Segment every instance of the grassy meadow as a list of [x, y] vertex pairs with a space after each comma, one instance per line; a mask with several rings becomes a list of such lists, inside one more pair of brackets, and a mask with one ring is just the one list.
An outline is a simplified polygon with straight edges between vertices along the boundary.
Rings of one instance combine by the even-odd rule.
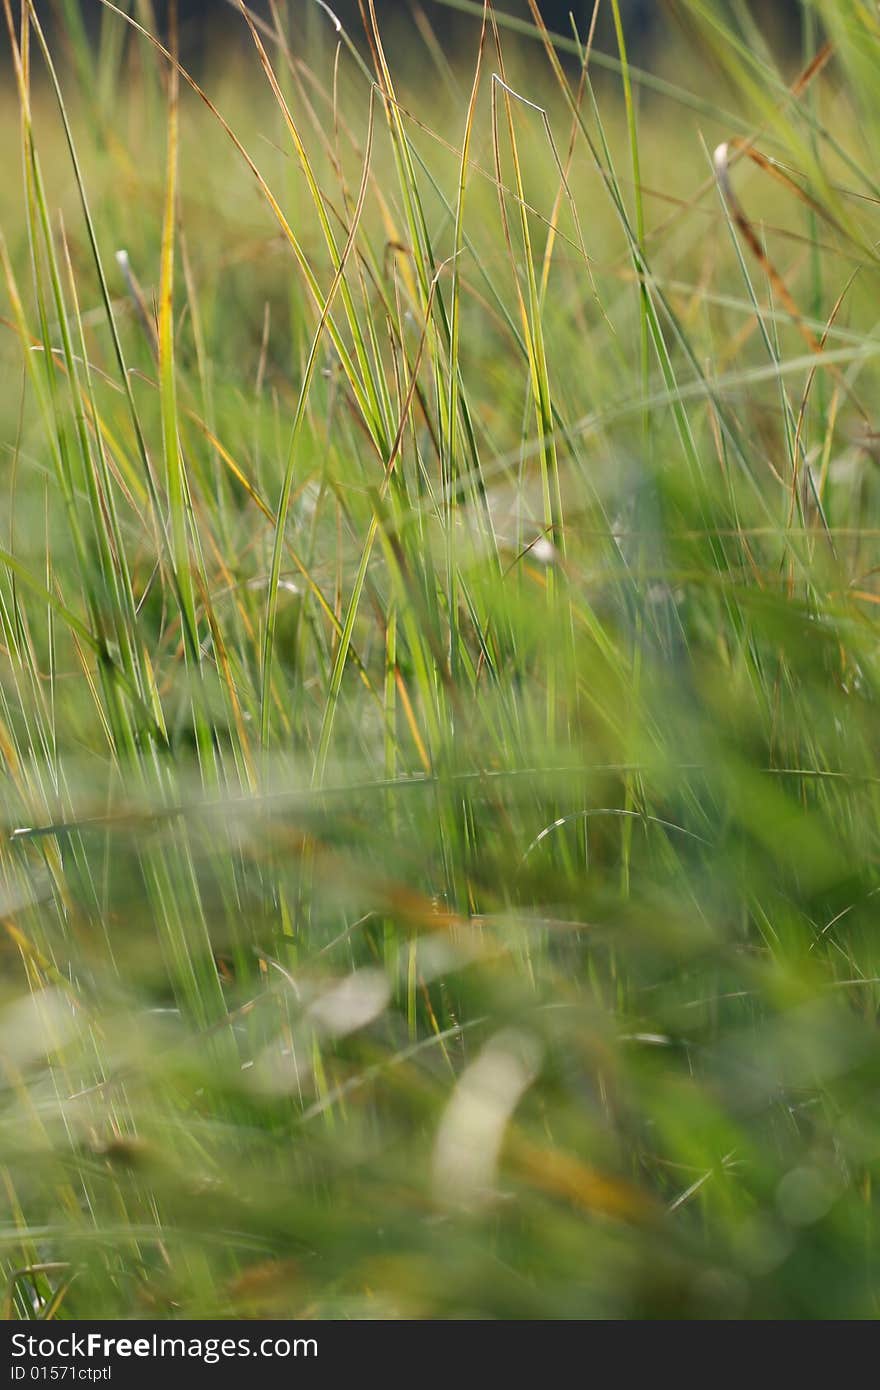
[[459, 48], [449, 51], [419, 7], [407, 41], [364, 0], [365, 26], [343, 27], [319, 0], [231, 16], [242, 33], [189, 68], [158, 42], [151, 1], [2, 3], [0, 258], [0, 1293], [5, 1318], [874, 1318], [880, 1311], [880, 333], [880, 20], [863, 0], [804, 0], [800, 32], [772, 41], [741, 1], [679, 0], [647, 72], [614, 0], [600, 0], [601, 40], [448, 0]]

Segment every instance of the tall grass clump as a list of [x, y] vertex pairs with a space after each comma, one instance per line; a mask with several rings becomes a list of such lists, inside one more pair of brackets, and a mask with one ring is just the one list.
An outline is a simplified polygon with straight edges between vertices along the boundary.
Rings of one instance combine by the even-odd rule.
[[0, 1164], [6, 1317], [873, 1317], [880, 1311], [880, 774], [879, 614], [880, 22], [860, 0], [804, 0], [799, 33], [772, 40], [747, 5], [683, 0], [647, 70], [618, 0], [566, 35], [470, 0], [447, 0], [461, 48], [449, 52], [420, 7], [405, 41], [366, 0], [350, 28], [321, 2], [228, 7], [241, 35], [192, 65], [146, 0], [86, 6], [2, 2], [8, 51], [0, 108], [8, 174], [0, 189], [0, 757]]

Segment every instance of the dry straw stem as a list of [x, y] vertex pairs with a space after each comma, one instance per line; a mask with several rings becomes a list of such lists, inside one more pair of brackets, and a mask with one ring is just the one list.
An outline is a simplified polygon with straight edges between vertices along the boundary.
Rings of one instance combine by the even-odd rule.
[[[733, 223], [740, 232], [780, 303], [784, 306], [810, 350], [819, 356], [823, 356], [828, 329], [832, 326], [844, 298], [855, 277], [851, 276], [827, 324], [820, 341], [807, 323], [785, 280], [771, 260], [755, 227], [746, 214], [733, 186], [731, 175], [732, 153], [744, 156], [780, 182], [811, 210], [840, 232], [844, 231], [837, 220], [815, 199], [799, 186], [786, 172], [756, 149], [751, 141], [735, 141], [721, 143], [714, 152], [713, 164], [720, 193]], [[826, 363], [826, 368], [842, 390], [850, 396], [867, 422], [869, 416], [835, 363]], [[819, 70], [811, 64], [812, 74]]]

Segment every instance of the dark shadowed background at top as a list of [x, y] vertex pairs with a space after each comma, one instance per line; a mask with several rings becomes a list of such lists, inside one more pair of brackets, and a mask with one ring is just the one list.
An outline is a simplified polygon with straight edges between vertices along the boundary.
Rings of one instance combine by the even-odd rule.
[[[244, 35], [244, 25], [236, 13], [238, 0], [178, 0], [182, 42], [191, 58], [220, 37], [224, 42], [237, 33]], [[620, 0], [620, 8], [630, 48], [644, 58], [666, 33], [677, 28], [683, 17], [680, 0]], [[442, 0], [375, 0], [376, 17], [390, 28], [398, 25], [417, 9], [426, 15], [438, 36], [451, 45], [468, 38], [476, 19]], [[573, 23], [583, 38], [588, 32], [594, 7], [593, 0], [539, 0], [541, 12], [550, 29], [568, 35]], [[779, 38], [783, 33], [796, 34], [801, 0], [750, 0], [749, 8], [762, 28]], [[294, 26], [309, 27], [313, 32], [331, 23], [316, 0], [281, 0], [280, 6]], [[361, 29], [359, 0], [335, 0], [328, 6], [354, 35]], [[616, 47], [611, 3], [600, 3], [597, 30], [597, 41], [608, 49]], [[527, 0], [502, 0], [495, 6], [496, 12], [527, 20], [530, 14]], [[170, 0], [156, 0], [153, 6], [160, 29], [166, 31]], [[86, 20], [99, 18], [102, 0], [81, 0]], [[258, 16], [268, 16], [271, 10], [270, 0], [252, 0], [249, 8]]]

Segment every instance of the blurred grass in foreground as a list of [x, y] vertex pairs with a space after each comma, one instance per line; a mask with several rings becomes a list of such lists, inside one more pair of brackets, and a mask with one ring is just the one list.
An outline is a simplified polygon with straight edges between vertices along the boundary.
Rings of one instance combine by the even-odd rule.
[[745, 8], [691, 0], [660, 79], [629, 70], [622, 25], [617, 54], [587, 57], [588, 35], [559, 44], [474, 22], [472, 50], [450, 66], [426, 26], [418, 54], [351, 39], [315, 4], [308, 51], [288, 35], [283, 5], [252, 31], [250, 57], [217, 57], [202, 76], [206, 102], [149, 39], [107, 6], [98, 45], [86, 41], [73, 0], [57, 51], [4, 0], [17, 76], [0, 94], [4, 148], [21, 148], [21, 180], [2, 184], [0, 744], [4, 767], [0, 852], [3, 1256], [7, 1316], [875, 1317], [880, 1286], [875, 1178], [880, 1170], [877, 466], [879, 26], [858, 0], [804, 6], [803, 51], [778, 65]]

